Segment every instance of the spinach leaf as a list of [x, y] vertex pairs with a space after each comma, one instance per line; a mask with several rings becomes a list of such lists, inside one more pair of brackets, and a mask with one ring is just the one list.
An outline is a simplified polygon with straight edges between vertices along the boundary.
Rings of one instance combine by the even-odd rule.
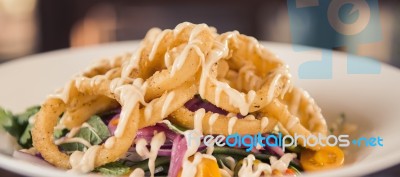
[[[81, 138], [87, 141], [92, 145], [97, 145], [101, 143], [110, 136], [110, 133], [107, 126], [105, 125], [99, 116], [93, 116], [86, 122], [88, 126], [83, 126], [79, 131], [74, 137]], [[60, 145], [61, 149], [67, 152], [70, 152], [78, 150], [78, 151], [82, 151], [86, 148], [83, 144], [76, 142], [72, 142], [74, 143], [68, 143], [62, 144]]]
[[123, 164], [122, 162], [118, 161], [116, 162], [112, 162], [99, 167], [95, 168], [94, 172], [99, 172], [103, 175], [108, 176], [121, 176], [126, 174], [130, 171], [130, 167], [127, 167], [129, 166]]

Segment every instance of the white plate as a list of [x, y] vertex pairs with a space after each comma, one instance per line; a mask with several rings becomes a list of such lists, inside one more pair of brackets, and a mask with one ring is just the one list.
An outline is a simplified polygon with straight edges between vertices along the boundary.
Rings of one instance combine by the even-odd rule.
[[[344, 112], [350, 121], [359, 124], [359, 136], [379, 136], [383, 138], [384, 147], [360, 147], [354, 146], [349, 149], [350, 153], [347, 157], [346, 166], [341, 169], [317, 173], [312, 173], [304, 176], [359, 176], [387, 168], [400, 162], [400, 142], [397, 137], [400, 133], [400, 110], [398, 106], [400, 102], [400, 71], [390, 66], [382, 64], [382, 74], [374, 75], [350, 75], [346, 73], [346, 62], [347, 54], [334, 52], [333, 59], [333, 78], [328, 80], [299, 80], [297, 74], [298, 66], [306, 61], [321, 59], [321, 48], [306, 52], [295, 52], [292, 45], [272, 43], [263, 43], [269, 49], [277, 54], [289, 64], [295, 83], [308, 90], [322, 108], [324, 114], [328, 121], [337, 117], [340, 113]], [[13, 111], [23, 111], [26, 107], [41, 103], [47, 94], [51, 93], [57, 88], [61, 87], [75, 73], [81, 70], [98, 58], [111, 57], [117, 54], [132, 51], [136, 48], [138, 42], [123, 42], [85, 48], [63, 50], [31, 56], [0, 65], [0, 81], [1, 85], [0, 100], [0, 106], [4, 107]], [[21, 174], [31, 176], [61, 176], [72, 175], [58, 170], [39, 167], [29, 163], [13, 159], [6, 155], [0, 153], [0, 167]], [[0, 137], [1, 143], [6, 140]]]

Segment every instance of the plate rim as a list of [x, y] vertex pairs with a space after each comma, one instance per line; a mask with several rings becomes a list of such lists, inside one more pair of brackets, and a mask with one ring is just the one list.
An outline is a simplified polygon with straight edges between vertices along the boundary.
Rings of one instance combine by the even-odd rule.
[[[400, 150], [388, 158], [382, 159], [376, 159], [373, 163], [357, 164], [357, 163], [345, 166], [339, 169], [323, 172], [304, 173], [303, 176], [307, 177], [320, 176], [359, 176], [369, 174], [387, 169], [400, 163]], [[49, 55], [65, 55], [65, 52], [84, 52], [82, 53], [100, 48], [106, 48], [126, 46], [128, 45], [132, 46], [132, 52], [136, 49], [140, 41], [141, 40], [134, 40], [130, 41], [123, 41], [83, 47], [61, 49], [27, 56], [0, 63], [0, 69], [7, 67], [11, 67], [27, 61], [37, 60], [41, 60]], [[34, 165], [6, 155], [0, 152], [0, 167], [5, 170], [24, 175], [30, 175], [53, 176], [57, 175], [70, 176], [76, 176], [79, 174], [73, 174], [57, 169], [46, 168], [45, 170], [49, 170], [51, 174], [42, 174], [43, 168]], [[306, 47], [315, 50], [332, 51], [332, 50], [288, 43], [284, 43], [265, 41], [261, 41], [259, 42], [267, 48], [268, 45], [272, 45], [284, 48], [290, 48], [294, 46]], [[379, 62], [383, 68], [396, 72], [400, 74], [400, 69], [386, 63]], [[18, 163], [24, 164], [30, 170], [20, 170]], [[334, 54], [345, 55], [353, 55], [351, 54], [339, 51], [333, 51]], [[89, 176], [87, 175], [79, 175], [82, 176]], [[344, 57], [340, 57], [341, 60]], [[57, 59], [55, 58], [51, 60]]]

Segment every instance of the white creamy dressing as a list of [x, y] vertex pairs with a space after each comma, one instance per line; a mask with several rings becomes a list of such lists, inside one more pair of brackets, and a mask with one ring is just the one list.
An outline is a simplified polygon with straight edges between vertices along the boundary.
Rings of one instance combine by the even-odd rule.
[[283, 173], [286, 171], [291, 161], [295, 158], [296, 158], [296, 154], [294, 153], [285, 153], [278, 161], [277, 157], [273, 156], [270, 157], [270, 161], [271, 165], [266, 164], [266, 163], [259, 162], [255, 169], [254, 167], [254, 163], [255, 159], [254, 155], [250, 154], [244, 159], [243, 160], [243, 164], [239, 171], [238, 177], [257, 177], [261, 175], [261, 173], [268, 173], [265, 175], [267, 175], [271, 174], [273, 170], [277, 170]]
[[155, 41], [157, 37], [162, 31], [158, 28], [152, 28], [147, 32], [146, 37], [147, 39], [148, 37], [149, 41], [142, 41], [137, 49], [133, 54], [129, 60], [129, 61], [123, 68], [121, 76], [127, 79], [131, 73], [131, 72], [133, 69], [137, 69], [139, 68], [139, 64], [143, 50], [144, 50], [146, 45], [145, 42], [150, 42]]
[[278, 84], [279, 81], [282, 76], [282, 74], [278, 73], [279, 74], [275, 75], [270, 85], [269, 85], [267, 97], [267, 102], [270, 103], [274, 97], [275, 89]]
[[[212, 155], [206, 154], [202, 154], [198, 152], [197, 151], [200, 145], [200, 138], [202, 135], [202, 119], [203, 119], [205, 115], [205, 111], [204, 109], [200, 109], [195, 112], [194, 118], [195, 123], [194, 121], [195, 128], [192, 130], [188, 130], [184, 132], [184, 135], [186, 139], [187, 143], [187, 149], [184, 155], [182, 166], [182, 171], [181, 176], [188, 177], [194, 177], [196, 174], [197, 170], [197, 166], [201, 161], [202, 158], [208, 158], [213, 160], [217, 160]], [[188, 158], [194, 154], [194, 158], [192, 162]], [[207, 149], [207, 151], [212, 153], [213, 148], [209, 148], [211, 149]]]
[[157, 157], [158, 152], [161, 146], [165, 143], [166, 137], [164, 132], [160, 132], [155, 135], [154, 136], [151, 141], [150, 146], [151, 144], [151, 149], [149, 155], [149, 159], [148, 164], [149, 170], [151, 174], [151, 177], [154, 177], [155, 169], [155, 161]]
[[208, 125], [209, 123], [210, 130], [210, 134], [212, 134], [213, 130], [213, 126], [217, 119], [218, 119], [219, 115], [218, 113], [213, 113], [209, 118]]
[[[167, 69], [170, 70], [173, 63], [172, 64], [172, 59], [174, 58], [172, 58], [170, 53], [168, 52], [166, 52], [164, 56], [164, 63]], [[176, 48], [174, 48], [170, 51], [173, 52], [177, 51], [176, 50]]]
[[202, 134], [203, 131], [201, 130], [203, 129], [202, 126], [202, 122], [206, 112], [205, 113], [205, 109], [202, 108], [195, 111], [194, 118], [194, 125], [195, 129], [194, 130], [201, 134]]
[[148, 164], [149, 170], [151, 174], [152, 177], [154, 177], [155, 169], [155, 161], [157, 157], [158, 152], [161, 146], [165, 143], [166, 139], [165, 133], [163, 132], [159, 132], [154, 135], [151, 141], [150, 146], [151, 146], [150, 151], [148, 150], [147, 146], [147, 142], [146, 140], [142, 138], [137, 140], [135, 144], [136, 146], [136, 148], [135, 148], [138, 155], [139, 155], [144, 159], [149, 159]]
[[214, 151], [215, 140], [214, 138], [211, 142], [211, 144], [212, 145], [208, 146], [207, 145], [206, 154], [211, 155], [212, 155], [212, 154]]
[[266, 127], [267, 129], [267, 127], [269, 123], [269, 118], [267, 117], [262, 117], [261, 120], [261, 131], [263, 131]]
[[168, 29], [167, 29], [165, 30], [164, 30], [159, 34], [157, 36], [155, 39], [155, 40], [149, 55], [149, 61], [153, 61], [156, 53], [158, 50], [159, 45], [164, 37], [165, 36], [173, 31]]
[[91, 171], [95, 168], [95, 161], [97, 154], [97, 153], [100, 148], [100, 146], [96, 145], [91, 147], [85, 152], [77, 151], [73, 152], [71, 156], [70, 157], [70, 163], [72, 168], [68, 171], [82, 173], [87, 173]]
[[35, 123], [36, 117], [36, 113], [34, 116], [33, 114], [30, 118], [29, 116], [28, 123], [32, 125]]
[[290, 102], [290, 111], [291, 113], [296, 115], [298, 112], [300, 106], [301, 100], [301, 95], [300, 90], [296, 89], [293, 89], [291, 93], [293, 94], [292, 98]]
[[261, 176], [262, 173], [265, 172], [268, 174], [271, 174], [272, 172], [271, 166], [265, 163], [260, 162], [257, 166], [256, 164], [256, 168], [252, 167], [255, 165], [254, 162], [256, 160], [254, 155], [252, 153], [245, 158], [244, 157], [242, 166], [239, 171], [238, 174], [239, 177], [257, 177]]
[[[200, 162], [201, 162], [202, 158], [207, 158], [216, 161], [215, 157], [211, 155], [205, 154], [201, 154], [200, 152], [196, 152], [194, 155], [194, 158], [192, 162], [191, 162], [186, 158], [184, 156], [184, 159], [182, 167], [182, 171], [181, 176], [184, 177], [193, 177], [196, 175], [197, 171], [197, 167]], [[185, 155], [186, 157], [186, 152]]]
[[[284, 85], [284, 89], [283, 87], [281, 94], [280, 92], [280, 98], [283, 99], [285, 98], [283, 97], [287, 94], [286, 93], [293, 89], [293, 85], [291, 84], [291, 80], [288, 80], [286, 84]], [[291, 77], [290, 73], [289, 76], [290, 77]]]
[[146, 147], [148, 143], [147, 143], [146, 139], [142, 138], [138, 139], [137, 138], [135, 145], [135, 149], [138, 155], [142, 156], [140, 157], [148, 158], [150, 152], [147, 147]]
[[170, 106], [170, 104], [172, 101], [175, 95], [175, 93], [171, 91], [171, 92], [168, 93], [165, 99], [165, 101], [162, 107], [161, 116], [162, 118], [166, 117], [166, 115], [167, 111]]
[[229, 135], [233, 133], [233, 131], [234, 125], [235, 125], [238, 118], [236, 117], [232, 117], [229, 119], [228, 126], [228, 133]]
[[113, 135], [112, 137], [110, 137], [105, 141], [104, 146], [105, 148], [109, 149], [113, 148], [115, 143], [116, 139]]
[[220, 170], [221, 176], [224, 177], [233, 177], [234, 173], [235, 163], [236, 165], [235, 159], [233, 159], [233, 158], [229, 156], [225, 158], [226, 165], [225, 163], [222, 163], [222, 168]]
[[143, 101], [144, 103], [144, 93], [146, 89], [147, 85], [148, 84], [142, 84], [143, 80], [139, 79], [135, 79], [133, 83], [133, 85], [124, 85], [117, 87], [115, 91], [119, 91], [120, 92], [120, 96], [121, 104], [122, 104], [124, 108], [129, 108], [127, 109], [123, 109], [120, 114], [120, 117], [119, 122], [114, 133], [114, 134], [117, 138], [122, 136], [127, 126], [128, 121], [132, 113], [132, 112], [139, 102], [139, 101]]
[[193, 50], [201, 57], [199, 58], [204, 58], [204, 54], [202, 52], [199, 47], [193, 44], [188, 43], [183, 50], [175, 60], [173, 66], [172, 64], [171, 73], [173, 76], [176, 72], [177, 71], [182, 68], [183, 65], [188, 57], [190, 51]]
[[98, 139], [102, 139], [100, 137], [92, 126], [86, 122], [84, 122], [81, 126], [81, 128], [88, 128]]
[[286, 171], [291, 161], [295, 158], [296, 158], [296, 154], [294, 153], [285, 153], [278, 161], [277, 157], [273, 156], [270, 157], [271, 168], [274, 170], [278, 170], [283, 173]]
[[288, 121], [286, 125], [286, 129], [288, 130], [292, 129], [295, 125], [299, 124], [300, 122], [298, 118], [299, 117], [291, 116]]
[[146, 122], [147, 121], [149, 121], [152, 115], [153, 105], [151, 101], [144, 109], [144, 114]]
[[131, 177], [144, 177], [145, 175], [145, 171], [144, 173], [143, 169], [139, 168], [137, 168], [128, 176]]
[[[98, 75], [94, 76], [94, 77], [89, 80], [91, 80], [90, 85], [92, 87], [93, 87], [100, 84], [101, 83], [106, 80], [106, 77], [102, 75]], [[80, 85], [80, 83], [77, 83], [77, 85]]]
[[55, 140], [54, 144], [59, 145], [66, 143], [80, 143], [87, 147], [91, 147], [92, 145], [86, 140], [82, 138], [78, 137], [75, 137], [71, 138], [61, 138], [57, 140]]
[[253, 65], [246, 65], [241, 68], [240, 68], [238, 73], [238, 77], [236, 81], [236, 86], [238, 90], [242, 90], [244, 89], [248, 90], [253, 89], [257, 89], [259, 88], [262, 81], [262, 79], [255, 74], [254, 69], [255, 69]]
[[[54, 141], [54, 144], [59, 145], [66, 143], [80, 143], [89, 148], [90, 147], [92, 146], [91, 143], [84, 139], [79, 137], [74, 137], [80, 130], [85, 124], [81, 124], [83, 125], [79, 127], [75, 127], [71, 129], [69, 133], [67, 133], [65, 137], [61, 137], [61, 138]], [[98, 136], [97, 133], [96, 135]], [[90, 125], [89, 126], [90, 128]]]
[[47, 97], [50, 98], [54, 98], [61, 99], [64, 103], [68, 103], [69, 99], [69, 96], [71, 88], [74, 86], [75, 82], [74, 80], [70, 80], [64, 87], [58, 90], [57, 90], [55, 94], [51, 94]]

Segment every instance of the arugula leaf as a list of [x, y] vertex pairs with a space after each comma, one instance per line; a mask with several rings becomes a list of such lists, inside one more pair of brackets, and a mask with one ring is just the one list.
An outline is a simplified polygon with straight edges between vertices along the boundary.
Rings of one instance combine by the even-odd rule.
[[119, 161], [115, 162], [112, 162], [96, 168], [95, 167], [94, 172], [99, 172], [103, 175], [108, 176], [121, 176], [126, 174], [130, 171], [130, 167], [129, 167], [121, 162]]
[[[74, 137], [78, 137], [83, 139], [87, 141], [91, 144], [93, 145], [97, 145], [101, 143], [111, 135], [108, 129], [108, 128], [103, 122], [99, 116], [92, 116], [86, 123], [90, 126], [86, 127], [82, 127], [79, 131]], [[60, 146], [64, 151], [68, 152], [77, 151], [75, 150], [82, 151], [86, 148], [83, 144], [76, 142], [72, 143], [68, 143], [62, 144]]]
[[19, 123], [20, 124], [23, 126], [25, 126], [25, 128], [20, 137], [18, 141], [21, 146], [25, 148], [29, 148], [33, 147], [32, 141], [31, 130], [33, 126], [34, 125], [29, 123], [29, 118], [33, 116], [40, 110], [40, 106], [33, 106], [35, 107], [28, 108], [24, 113], [17, 115], [16, 116]]
[[55, 130], [54, 131], [54, 139], [58, 139], [66, 135], [69, 131], [68, 129], [57, 129]]
[[28, 124], [29, 122], [29, 118], [33, 116], [40, 110], [40, 106], [35, 106], [28, 108], [26, 111], [20, 114], [15, 115], [15, 117], [16, 117], [19, 124], [21, 125]]
[[11, 135], [16, 138], [20, 138], [19, 137], [22, 132], [23, 131], [21, 126], [16, 122], [18, 122], [14, 117], [14, 116], [11, 112], [6, 110], [2, 108], [0, 108], [0, 121], [1, 127]]
[[40, 106], [29, 107], [24, 113], [14, 115], [9, 111], [7, 111], [2, 108], [0, 108], [0, 125], [11, 135], [17, 139], [19, 144], [24, 148], [28, 148], [32, 147], [32, 140], [30, 131], [32, 127], [33, 126], [29, 124], [29, 118], [33, 116], [40, 110]]
[[33, 146], [32, 141], [31, 130], [33, 126], [32, 124], [28, 124], [26, 128], [25, 129], [25, 130], [20, 137], [18, 142], [19, 142], [20, 145], [25, 148], [29, 148]]

